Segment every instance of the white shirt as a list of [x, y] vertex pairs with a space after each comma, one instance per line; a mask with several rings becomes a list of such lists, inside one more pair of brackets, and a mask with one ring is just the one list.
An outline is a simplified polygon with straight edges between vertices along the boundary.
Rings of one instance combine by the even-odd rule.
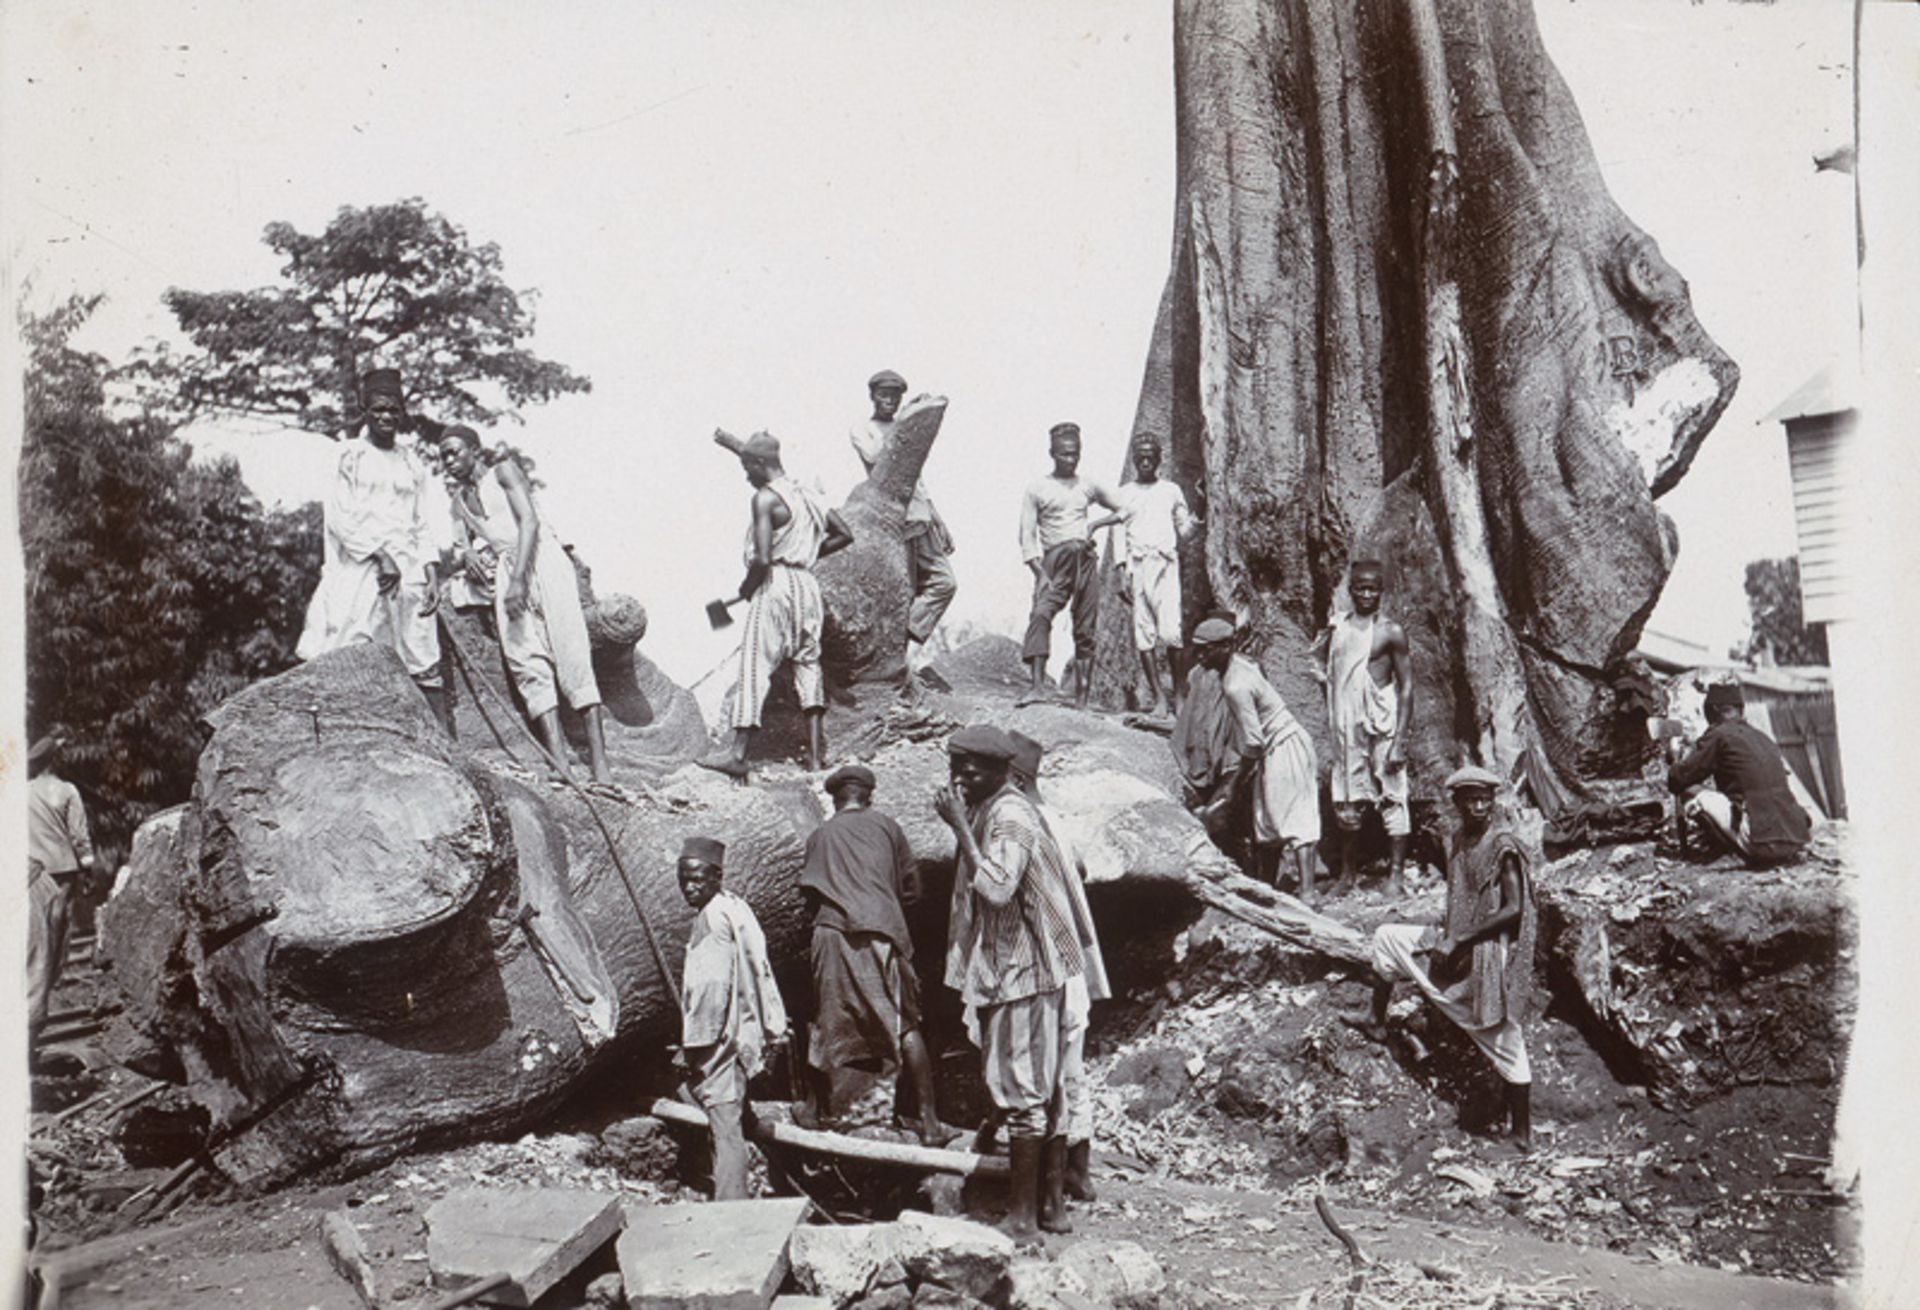
[[1182, 490], [1177, 484], [1164, 478], [1150, 483], [1135, 482], [1118, 488], [1118, 496], [1126, 517], [1121, 527], [1121, 554], [1123, 558], [1157, 555], [1174, 558], [1179, 538], [1191, 531], [1193, 521]]
[[1028, 486], [1023, 499], [1020, 529], [1020, 542], [1023, 561], [1037, 562], [1047, 551], [1064, 542], [1088, 539], [1088, 506], [1094, 502], [1117, 504], [1116, 498], [1103, 486], [1091, 479], [1078, 476], [1066, 481], [1051, 475], [1036, 480]]
[[[882, 420], [872, 417], [856, 424], [849, 431], [850, 442], [869, 475], [891, 441], [898, 420]], [[932, 507], [922, 479], [917, 479], [906, 512], [906, 520], [909, 524], [930, 523], [933, 517]]]

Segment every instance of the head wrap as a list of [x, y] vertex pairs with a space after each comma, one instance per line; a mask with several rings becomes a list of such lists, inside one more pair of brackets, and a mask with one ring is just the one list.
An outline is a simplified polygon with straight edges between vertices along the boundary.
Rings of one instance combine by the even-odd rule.
[[905, 380], [900, 374], [889, 369], [884, 369], [872, 375], [867, 384], [870, 392], [884, 388], [892, 388], [904, 391], [908, 385]]
[[1485, 787], [1498, 789], [1501, 780], [1493, 773], [1479, 766], [1468, 764], [1457, 769], [1447, 777], [1444, 784], [1449, 792], [1466, 787]]
[[1074, 422], [1062, 422], [1054, 425], [1049, 429], [1049, 435], [1050, 441], [1056, 441], [1069, 436], [1076, 438], [1080, 437], [1080, 427]]
[[1010, 763], [1018, 752], [1015, 744], [1004, 730], [990, 724], [974, 724], [956, 731], [948, 740], [949, 755], [973, 755]]
[[857, 783], [863, 785], [870, 791], [876, 786], [876, 778], [871, 769], [859, 764], [846, 764], [837, 769], [825, 779], [824, 788], [829, 795], [835, 795], [841, 786], [848, 783]]
[[779, 461], [781, 452], [780, 443], [772, 434], [763, 431], [753, 433], [741, 447], [740, 452], [742, 456], [749, 456], [761, 459]]
[[696, 860], [720, 868], [724, 864], [725, 845], [716, 839], [702, 836], [691, 836], [684, 839], [680, 860]]
[[1218, 618], [1208, 618], [1197, 625], [1193, 633], [1193, 640], [1198, 644], [1212, 644], [1231, 640], [1234, 635], [1234, 626], [1228, 621]]
[[1158, 437], [1153, 434], [1143, 432], [1134, 435], [1131, 444], [1134, 449], [1146, 448], [1154, 450], [1157, 454], [1160, 450], [1160, 442]]
[[1738, 683], [1717, 683], [1707, 687], [1705, 699], [1705, 708], [1710, 711], [1719, 708], [1744, 708], [1744, 692]]
[[376, 395], [387, 395], [397, 398], [405, 396], [400, 371], [392, 368], [380, 368], [370, 370], [361, 376], [361, 394], [368, 399]]
[[1037, 778], [1044, 752], [1041, 743], [1029, 736], [1016, 730], [1008, 734], [1017, 751], [1011, 760], [1012, 768], [1030, 778]]

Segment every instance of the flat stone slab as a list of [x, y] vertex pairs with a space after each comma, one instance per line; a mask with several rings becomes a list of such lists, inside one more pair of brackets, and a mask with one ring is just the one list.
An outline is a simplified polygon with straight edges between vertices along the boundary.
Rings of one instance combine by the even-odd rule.
[[771, 1304], [771, 1310], [833, 1310], [834, 1303], [828, 1297], [797, 1294], [776, 1297]]
[[480, 1278], [505, 1273], [513, 1282], [478, 1299], [481, 1304], [527, 1308], [620, 1232], [623, 1216], [618, 1196], [579, 1189], [516, 1188], [508, 1189], [467, 1188], [449, 1194], [427, 1210], [429, 1268], [436, 1286], [455, 1288]]
[[804, 1219], [810, 1203], [803, 1198], [771, 1198], [655, 1206], [629, 1203], [617, 1253], [630, 1310], [768, 1310], [788, 1271], [788, 1244], [794, 1230]]

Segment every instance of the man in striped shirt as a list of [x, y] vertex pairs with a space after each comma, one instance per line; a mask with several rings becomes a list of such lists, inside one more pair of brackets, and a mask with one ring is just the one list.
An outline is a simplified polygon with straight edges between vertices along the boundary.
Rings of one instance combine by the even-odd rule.
[[1018, 751], [1009, 736], [1000, 728], [975, 724], [956, 733], [949, 741], [951, 783], [936, 794], [935, 809], [956, 835], [957, 854], [946, 980], [978, 1014], [985, 1082], [994, 1104], [1007, 1125], [1011, 1196], [1005, 1228], [1018, 1241], [1037, 1241], [1039, 1227], [1066, 1232], [1063, 1207], [1039, 1205], [1043, 1170], [1052, 1190], [1064, 1175], [1066, 1144], [1063, 1133], [1061, 1072], [1066, 1050], [1066, 983], [1084, 969], [1062, 855], [1033, 804], [1010, 784], [1010, 765]]

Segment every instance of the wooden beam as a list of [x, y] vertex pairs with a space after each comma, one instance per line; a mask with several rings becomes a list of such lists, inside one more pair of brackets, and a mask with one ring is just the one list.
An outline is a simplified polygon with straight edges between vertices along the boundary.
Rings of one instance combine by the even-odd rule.
[[[1009, 1171], [1006, 1160], [963, 1151], [859, 1138], [831, 1131], [807, 1129], [757, 1114], [749, 1119], [748, 1135], [759, 1141], [852, 1160], [962, 1176], [1005, 1179]], [[669, 1123], [705, 1131], [709, 1126], [705, 1111], [684, 1102], [667, 1098], [656, 1098], [641, 1105], [642, 1112]]]

